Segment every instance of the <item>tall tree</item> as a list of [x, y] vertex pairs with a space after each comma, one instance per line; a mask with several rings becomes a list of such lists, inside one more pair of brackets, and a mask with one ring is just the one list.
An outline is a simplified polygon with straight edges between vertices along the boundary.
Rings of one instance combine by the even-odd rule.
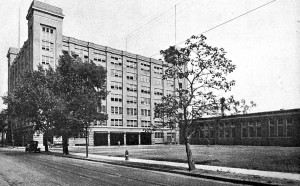
[[[13, 92], [3, 97], [4, 103], [8, 105], [8, 113], [10, 118], [22, 123], [30, 123], [34, 132], [43, 133], [46, 138], [46, 140], [51, 128], [50, 118], [50, 114], [52, 110], [56, 103], [56, 98], [51, 90], [50, 83], [55, 72], [51, 68], [46, 70], [41, 66], [39, 66], [37, 71], [28, 71], [21, 74], [20, 82], [17, 85]], [[48, 151], [48, 144], [44, 143], [45, 147], [45, 151]]]
[[216, 115], [219, 111], [219, 101], [218, 94], [223, 91], [229, 91], [235, 83], [235, 80], [230, 81], [226, 78], [228, 74], [232, 73], [236, 67], [231, 60], [227, 59], [225, 50], [222, 48], [212, 47], [206, 43], [206, 37], [202, 35], [198, 36], [193, 36], [185, 42], [185, 46], [181, 48], [173, 46], [161, 51], [162, 54], [166, 63], [166, 69], [162, 79], [175, 79], [176, 82], [181, 83], [186, 86], [178, 86], [174, 94], [162, 98], [162, 103], [157, 105], [155, 108], [156, 115], [168, 121], [164, 124], [173, 126], [179, 123], [180, 130], [182, 130], [189, 168], [190, 171], [195, 169], [195, 165], [192, 157], [192, 153], [189, 140], [195, 132], [197, 119], [207, 115]]
[[66, 53], [60, 57], [59, 65], [56, 70], [58, 75], [56, 86], [54, 91], [61, 97], [61, 104], [56, 111], [55, 114], [62, 118], [63, 124], [59, 121], [55, 121], [55, 130], [57, 134], [62, 136], [63, 140], [63, 153], [68, 155], [68, 150], [67, 145], [69, 137], [76, 136], [80, 132], [85, 131], [86, 145], [88, 145], [88, 127], [93, 122], [107, 119], [107, 115], [100, 112], [101, 104], [101, 99], [105, 98], [107, 94], [106, 87], [106, 71], [102, 66], [98, 66], [91, 62], [82, 62], [80, 58], [77, 58]]

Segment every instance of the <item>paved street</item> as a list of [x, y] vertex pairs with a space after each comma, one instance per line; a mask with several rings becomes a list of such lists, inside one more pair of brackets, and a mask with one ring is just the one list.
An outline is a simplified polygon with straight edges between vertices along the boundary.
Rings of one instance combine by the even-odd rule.
[[60, 157], [37, 153], [26, 153], [21, 149], [10, 149], [0, 148], [0, 185], [190, 185], [232, 185], [234, 184], [196, 178], [180, 175], [127, 167], [119, 166], [96, 162], [90, 162], [83, 160], [78, 160]]

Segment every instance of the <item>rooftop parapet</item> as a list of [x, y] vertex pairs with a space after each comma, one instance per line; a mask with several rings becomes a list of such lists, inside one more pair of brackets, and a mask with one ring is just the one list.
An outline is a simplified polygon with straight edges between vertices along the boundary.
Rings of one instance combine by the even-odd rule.
[[28, 11], [26, 18], [28, 20], [29, 17], [33, 11], [33, 10], [37, 10], [40, 11], [45, 12], [58, 17], [62, 18], [65, 16], [62, 13], [62, 9], [58, 7], [53, 6], [45, 3], [34, 0], [31, 4]]

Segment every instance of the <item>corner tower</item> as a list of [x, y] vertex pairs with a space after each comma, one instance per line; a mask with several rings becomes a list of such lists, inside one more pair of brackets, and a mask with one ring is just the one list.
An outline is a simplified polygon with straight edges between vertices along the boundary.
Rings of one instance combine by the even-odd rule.
[[50, 5], [34, 0], [31, 5], [28, 11], [26, 18], [28, 21], [28, 34], [29, 56], [29, 62], [31, 70], [36, 70], [38, 65], [41, 64], [46, 66], [50, 65], [54, 68], [58, 63], [59, 55], [61, 55], [62, 49], [62, 32], [63, 20], [64, 16], [62, 13], [62, 9], [54, 6]]

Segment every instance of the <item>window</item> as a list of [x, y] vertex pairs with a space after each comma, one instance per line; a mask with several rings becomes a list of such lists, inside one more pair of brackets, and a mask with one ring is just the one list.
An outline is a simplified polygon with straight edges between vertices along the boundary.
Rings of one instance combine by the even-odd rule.
[[150, 73], [150, 64], [146, 63], [141, 63], [141, 70], [145, 72], [146, 73]]
[[156, 105], [161, 103], [162, 102], [161, 99], [154, 99], [154, 103], [155, 107]]
[[138, 127], [138, 125], [137, 120], [127, 120], [127, 126], [130, 127]]
[[52, 41], [53, 43], [54, 39], [54, 29], [46, 26], [42, 26], [42, 40], [45, 41]]
[[53, 42], [46, 41], [42, 41], [42, 49], [46, 51], [53, 52], [54, 45]]
[[270, 135], [269, 133], [270, 137], [276, 137], [275, 128], [275, 124], [274, 120], [269, 120], [269, 131]]
[[132, 92], [137, 92], [137, 85], [131, 84], [127, 84], [127, 91]]
[[123, 126], [123, 122], [122, 119], [111, 119], [111, 126]]
[[148, 76], [142, 75], [141, 77], [141, 81], [144, 82], [150, 82], [150, 77]]
[[234, 124], [231, 124], [231, 138], [235, 138], [236, 135], [235, 126]]
[[261, 137], [262, 136], [261, 127], [261, 121], [257, 121], [256, 124], [256, 137]]
[[212, 122], [211, 124], [210, 122], [209, 127], [209, 131], [210, 135], [209, 133], [210, 138], [214, 138], [215, 134], [215, 130]]
[[127, 104], [137, 104], [137, 97], [135, 96], [127, 96]]
[[137, 62], [136, 61], [128, 60], [127, 61], [127, 68], [136, 69], [137, 67]]
[[230, 126], [227, 122], [225, 125], [225, 138], [229, 138], [230, 136]]
[[179, 83], [179, 89], [182, 89], [182, 83]]
[[127, 108], [127, 115], [137, 115], [137, 109], [135, 108]]
[[255, 132], [254, 127], [254, 122], [253, 121], [249, 121], [248, 128], [249, 126], [249, 137], [255, 137], [255, 134], [254, 136]]
[[151, 103], [151, 102], [150, 98], [141, 97], [141, 104], [144, 105], [150, 105]]
[[120, 82], [116, 82], [112, 81], [111, 84], [111, 89], [120, 90], [122, 90], [122, 83]]
[[163, 91], [164, 90], [155, 88], [154, 90], [154, 94], [157, 95], [161, 95], [162, 96], [163, 95]]
[[162, 67], [154, 66], [154, 73], [157, 74], [163, 74], [162, 69]]
[[155, 138], [163, 138], [163, 132], [155, 132]]
[[53, 57], [43, 55], [42, 58], [42, 64], [47, 65], [53, 65]]
[[132, 73], [127, 73], [127, 79], [129, 80], [136, 81], [137, 79], [137, 75]]
[[293, 122], [294, 124], [293, 118], [287, 118], [287, 122], [286, 125], [287, 123], [286, 128], [286, 136], [288, 137], [292, 137], [293, 133]]
[[242, 137], [248, 137], [248, 127], [246, 122], [243, 122], [241, 123]]
[[111, 101], [118, 102], [122, 102], [122, 95], [118, 94], [113, 94], [112, 92], [111, 97]]
[[151, 122], [150, 121], [142, 120], [141, 123], [141, 127], [150, 127], [151, 126]]
[[96, 52], [94, 52], [94, 63], [98, 62], [105, 63], [106, 63], [106, 56]]
[[107, 126], [107, 121], [105, 120], [103, 121], [97, 121], [97, 125], [100, 126]]
[[141, 89], [141, 93], [148, 94], [150, 94], [150, 87], [142, 86]]
[[162, 85], [162, 79], [160, 78], [154, 78], [154, 84], [157, 85]]
[[141, 115], [144, 116], [151, 116], [151, 111], [147, 109], [141, 109]]
[[111, 113], [114, 114], [122, 114], [123, 112], [123, 107], [111, 106]]
[[278, 137], [283, 137], [284, 135], [284, 120], [281, 118], [280, 117], [277, 121], [277, 125]]
[[116, 56], [111, 56], [112, 61], [111, 62], [112, 65], [118, 66], [122, 66], [122, 63], [121, 58], [115, 57]]
[[120, 70], [112, 69], [111, 72], [111, 76], [115, 77], [119, 77], [122, 78], [122, 71]]
[[219, 124], [219, 138], [224, 138], [224, 124]]

